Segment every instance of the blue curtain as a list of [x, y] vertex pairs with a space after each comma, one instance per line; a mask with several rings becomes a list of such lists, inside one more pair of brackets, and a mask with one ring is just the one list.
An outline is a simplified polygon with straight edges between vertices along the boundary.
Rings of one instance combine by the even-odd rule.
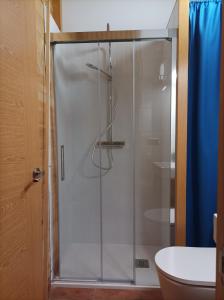
[[187, 174], [187, 245], [192, 246], [205, 247], [214, 246], [212, 235], [213, 227], [212, 223], [213, 215], [216, 210], [217, 186], [217, 168], [218, 146], [218, 129], [219, 107], [220, 73], [221, 22], [221, 0], [207, 0], [202, 1], [190, 1], [190, 22], [189, 69], [188, 119]]

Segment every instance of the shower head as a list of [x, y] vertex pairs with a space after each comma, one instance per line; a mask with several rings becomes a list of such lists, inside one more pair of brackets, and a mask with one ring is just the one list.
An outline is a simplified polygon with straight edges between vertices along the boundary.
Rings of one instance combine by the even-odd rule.
[[112, 76], [106, 72], [94, 65], [90, 63], [86, 63], [86, 66], [91, 69], [94, 70], [98, 71], [104, 75], [105, 76], [106, 76], [109, 81], [112, 81]]
[[98, 68], [94, 65], [90, 63], [86, 63], [86, 66], [89, 67], [89, 68], [94, 70], [98, 70]]

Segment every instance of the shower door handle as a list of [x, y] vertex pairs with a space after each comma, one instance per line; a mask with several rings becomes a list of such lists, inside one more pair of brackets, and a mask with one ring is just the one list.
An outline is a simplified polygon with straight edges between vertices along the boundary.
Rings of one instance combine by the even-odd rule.
[[61, 181], [64, 181], [65, 179], [65, 171], [64, 156], [64, 145], [61, 145]]

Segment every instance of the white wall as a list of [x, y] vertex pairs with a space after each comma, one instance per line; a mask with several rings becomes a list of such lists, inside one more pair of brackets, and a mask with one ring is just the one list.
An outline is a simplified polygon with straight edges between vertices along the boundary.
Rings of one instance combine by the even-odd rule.
[[73, 31], [99, 31], [106, 30], [106, 25], [109, 21], [112, 30], [157, 29], [165, 29], [167, 26], [176, 0], [62, 0], [62, 28], [64, 32]]

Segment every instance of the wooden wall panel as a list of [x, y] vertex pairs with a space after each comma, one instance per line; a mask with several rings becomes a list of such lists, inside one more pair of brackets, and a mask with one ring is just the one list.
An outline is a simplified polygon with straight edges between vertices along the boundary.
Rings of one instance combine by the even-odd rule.
[[116, 300], [155, 300], [163, 300], [162, 294], [160, 288], [142, 289], [120, 289], [98, 288], [66, 288], [54, 287], [51, 291], [50, 300]]
[[50, 15], [49, 0], [43, 0], [45, 7], [45, 22], [46, 26], [45, 31], [45, 57], [44, 92], [44, 167], [45, 171], [44, 182], [44, 195], [43, 200], [44, 198], [43, 209], [43, 217], [44, 223], [43, 221], [44, 229], [43, 227], [45, 245], [44, 246], [44, 265], [46, 266], [44, 269], [44, 291], [48, 292], [50, 284], [51, 268], [51, 261], [50, 254], [51, 256], [50, 241], [50, 229], [49, 206], [49, 147], [49, 133], [50, 111]]
[[55, 21], [58, 26], [59, 29], [62, 30], [62, 19], [61, 0], [50, 0], [51, 8], [51, 14], [53, 17]]
[[187, 114], [188, 92], [188, 55], [189, 33], [189, 0], [179, 0], [179, 19], [178, 42], [178, 64], [177, 62], [178, 69], [177, 92], [177, 101], [176, 140], [176, 245], [185, 245], [186, 241], [186, 180], [187, 158]]

